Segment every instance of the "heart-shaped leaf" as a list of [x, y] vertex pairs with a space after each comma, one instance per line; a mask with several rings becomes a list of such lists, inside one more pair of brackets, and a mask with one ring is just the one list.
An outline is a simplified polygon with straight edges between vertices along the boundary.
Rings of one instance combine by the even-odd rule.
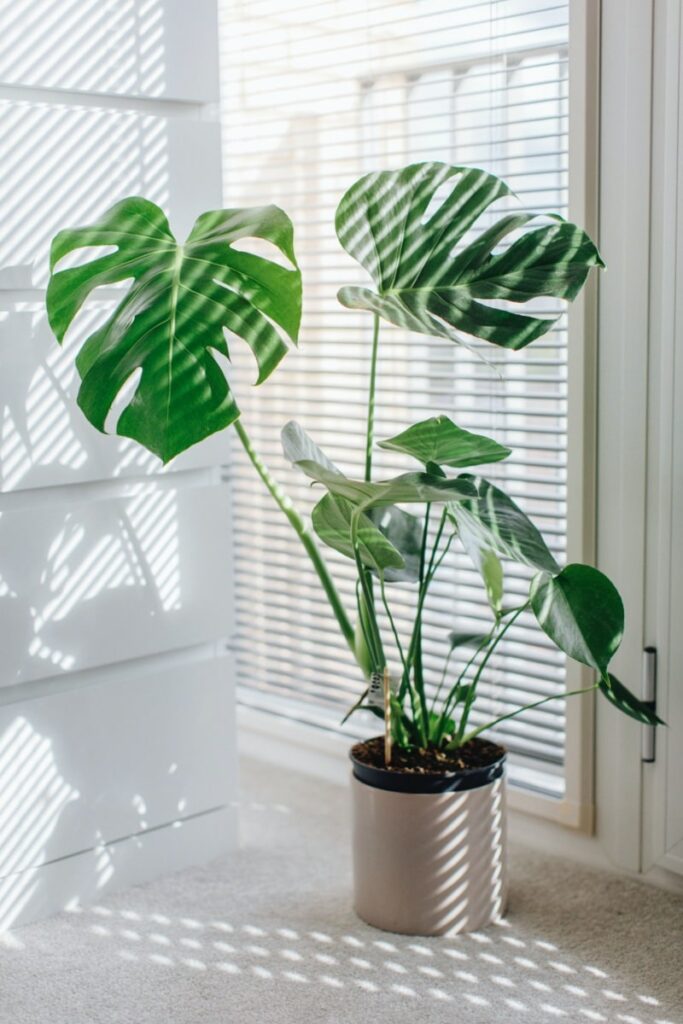
[[532, 582], [530, 596], [532, 609], [542, 629], [561, 650], [574, 659], [596, 669], [603, 675], [622, 638], [624, 625], [624, 610], [620, 595], [609, 579], [597, 569], [583, 564], [570, 564], [554, 577], [541, 572]]
[[[502, 253], [494, 249], [530, 222], [535, 214], [519, 213], [504, 215], [455, 254], [466, 233], [493, 202], [512, 193], [503, 181], [482, 170], [431, 162], [414, 164], [397, 171], [368, 174], [357, 182], [344, 194], [336, 213], [336, 232], [343, 247], [370, 273], [378, 290], [356, 287], [341, 288], [338, 298], [345, 307], [370, 310], [402, 328], [459, 341], [458, 331], [512, 349], [520, 349], [547, 332], [555, 321], [486, 304], [485, 300], [505, 300], [519, 304], [541, 295], [572, 300], [582, 286], [591, 267], [603, 265], [595, 245], [581, 229], [557, 217], [517, 238]], [[440, 203], [435, 196], [442, 185], [447, 191]]]
[[653, 726], [666, 724], [656, 715], [653, 707], [637, 698], [614, 676], [609, 672], [599, 678], [599, 688], [609, 701], [615, 705], [619, 710], [641, 723]]
[[[554, 574], [559, 571], [559, 566], [535, 525], [505, 492], [485, 479], [463, 474], [457, 479], [473, 481], [477, 492], [476, 498], [461, 502], [449, 509], [449, 514], [455, 522], [464, 545], [481, 570], [481, 551], [490, 551], [499, 556]], [[495, 564], [491, 562], [491, 570], [495, 569]]]
[[462, 468], [496, 462], [506, 458], [511, 454], [511, 450], [484, 436], [472, 433], [459, 427], [444, 414], [415, 424], [392, 438], [379, 442], [380, 448], [402, 452], [412, 456], [425, 465], [430, 472], [431, 465], [455, 467]]
[[[315, 506], [312, 513], [312, 522], [316, 533], [324, 543], [351, 559], [355, 557], [353, 544], [351, 540], [351, 522], [355, 506], [345, 499], [328, 493]], [[357, 535], [358, 550], [363, 564], [383, 575], [386, 569], [402, 570], [405, 566], [402, 555], [373, 523], [367, 515], [360, 514]]]
[[[258, 384], [268, 377], [289, 349], [282, 334], [296, 341], [301, 313], [301, 277], [294, 257], [292, 224], [277, 206], [215, 211], [199, 216], [184, 246], [175, 241], [163, 212], [151, 201], [133, 197], [116, 204], [94, 225], [60, 232], [52, 241], [51, 274], [46, 300], [49, 322], [59, 342], [91, 292], [98, 286], [130, 281], [112, 315], [84, 341], [76, 364], [82, 380], [77, 401], [90, 422], [101, 431], [118, 395], [137, 371], [141, 376], [116, 425], [116, 433], [136, 439], [165, 462], [203, 438], [231, 424], [240, 412], [215, 353], [230, 356], [223, 329], [240, 336], [250, 347], [258, 365]], [[269, 260], [234, 248], [234, 243], [249, 236], [271, 242], [293, 264], [291, 270]], [[56, 265], [67, 255], [86, 246], [116, 248], [78, 266], [56, 271]]]

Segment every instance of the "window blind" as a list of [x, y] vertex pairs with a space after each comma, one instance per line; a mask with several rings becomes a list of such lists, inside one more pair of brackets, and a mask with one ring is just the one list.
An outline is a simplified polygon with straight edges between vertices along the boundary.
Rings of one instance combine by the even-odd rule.
[[[345, 472], [362, 474], [372, 317], [343, 309], [335, 298], [339, 286], [364, 282], [363, 272], [341, 249], [334, 232], [334, 209], [345, 190], [363, 173], [430, 159], [482, 167], [505, 178], [528, 209], [565, 212], [567, 203], [567, 78], [568, 0], [401, 0], [394, 2], [315, 0], [223, 0], [221, 7], [222, 116], [225, 203], [229, 206], [277, 203], [291, 215], [304, 283], [304, 314], [300, 342], [265, 385], [254, 389], [255, 368], [250, 352], [236, 341], [231, 347], [232, 374], [245, 424], [264, 458], [300, 508], [308, 514], [320, 494], [282, 458], [278, 433], [287, 420], [294, 417]], [[549, 334], [518, 354], [475, 343], [472, 350], [382, 325], [378, 372], [376, 438], [388, 437], [426, 416], [445, 413], [464, 428], [491, 435], [515, 451], [509, 461], [486, 469], [538, 523], [557, 558], [563, 560], [566, 529], [566, 324], [563, 317]], [[233, 471], [238, 618], [236, 645], [241, 700], [306, 721], [335, 727], [363, 686], [299, 542], [237, 447]], [[476, 722], [564, 690], [564, 662], [528, 617], [520, 619], [486, 672], [474, 713]], [[453, 550], [432, 589], [424, 618], [425, 666], [431, 686], [437, 683], [452, 628], [480, 628], [491, 620], [480, 581], [462, 550]], [[502, 724], [497, 735], [512, 751], [559, 765], [564, 758], [564, 703], [557, 700]], [[325, 548], [340, 590], [354, 619], [354, 577], [350, 561]], [[399, 628], [406, 636], [415, 593], [408, 584], [391, 584], [392, 603]], [[376, 450], [375, 478], [411, 469], [401, 456]], [[527, 571], [506, 562], [508, 601], [525, 594]], [[376, 730], [376, 724], [351, 719], [350, 731]], [[534, 310], [556, 315], [553, 300], [543, 300]]]

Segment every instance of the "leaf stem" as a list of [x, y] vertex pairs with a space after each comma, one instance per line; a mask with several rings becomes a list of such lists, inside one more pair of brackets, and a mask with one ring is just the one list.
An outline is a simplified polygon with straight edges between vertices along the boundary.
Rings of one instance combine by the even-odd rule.
[[354, 630], [326, 564], [304, 520], [286, 493], [273, 477], [254, 447], [240, 418], [233, 424], [245, 451], [256, 471], [274, 500], [294, 529], [307, 553], [320, 581], [347, 645], [355, 656]]
[[[484, 731], [493, 727], [501, 722], [516, 716], [525, 711], [535, 708], [553, 700], [589, 693], [597, 689], [599, 684], [597, 682], [588, 687], [553, 695], [524, 706], [486, 723], [464, 736], [463, 739], [457, 742], [457, 746], [463, 745]], [[456, 741], [452, 742], [447, 749], [457, 749], [454, 745]]]
[[517, 619], [528, 607], [528, 602], [518, 608], [493, 640], [481, 661], [472, 681], [463, 709], [456, 736], [453, 742], [459, 746], [465, 741], [462, 739], [463, 733], [466, 728], [473, 702], [476, 698], [477, 686], [485, 668], [497, 647]]
[[382, 672], [385, 666], [385, 659], [381, 637], [375, 612], [370, 574], [363, 564], [358, 543], [358, 529], [360, 510], [356, 508], [351, 516], [350, 525], [350, 538], [353, 549], [357, 572], [365, 602], [368, 619], [367, 625], [369, 632], [369, 638], [372, 642], [370, 648], [370, 654], [373, 661], [373, 671]]
[[393, 634], [404, 672], [406, 671], [406, 661], [403, 649], [393, 615], [392, 615], [386, 594], [384, 576], [380, 575], [380, 588], [383, 605]]
[[374, 442], [374, 421], [377, 368], [379, 341], [379, 315], [374, 313], [369, 389], [368, 398], [365, 460], [365, 481], [370, 483], [372, 467], [372, 453]]
[[[425, 691], [422, 652], [422, 638], [421, 605], [420, 611], [416, 618], [413, 657], [412, 661], [415, 687], [420, 704], [422, 720], [428, 737], [428, 711]], [[426, 553], [431, 509], [431, 503], [427, 502], [426, 506], [420, 554], [419, 571], [419, 583], [420, 593], [424, 587], [425, 593], [429, 583], [425, 584]]]

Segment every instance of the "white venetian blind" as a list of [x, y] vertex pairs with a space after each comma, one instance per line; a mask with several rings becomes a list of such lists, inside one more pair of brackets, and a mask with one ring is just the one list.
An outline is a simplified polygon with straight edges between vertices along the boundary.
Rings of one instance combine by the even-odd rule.
[[[365, 283], [364, 272], [343, 252], [334, 235], [334, 210], [344, 191], [361, 174], [423, 159], [484, 167], [506, 179], [528, 209], [565, 212], [567, 201], [567, 70], [568, 0], [291, 0], [223, 0], [221, 33], [225, 205], [279, 204], [291, 215], [304, 283], [304, 314], [299, 350], [291, 353], [264, 387], [252, 388], [256, 368], [245, 345], [232, 343], [233, 376], [245, 424], [262, 454], [301, 509], [308, 512], [320, 494], [286, 464], [280, 452], [279, 429], [295, 417], [335, 462], [348, 472], [362, 473], [372, 317], [341, 308], [335, 294], [342, 284]], [[450, 342], [381, 327], [376, 438], [388, 437], [426, 416], [445, 413], [463, 427], [491, 435], [515, 450], [508, 462], [487, 469], [538, 523], [559, 560], [563, 559], [566, 528], [566, 326], [563, 318], [550, 333], [519, 354], [484, 345], [487, 363]], [[361, 681], [297, 539], [241, 453], [236, 451], [234, 494], [239, 629], [237, 644], [242, 699], [281, 713], [334, 727], [360, 691]], [[527, 617], [520, 619], [486, 674], [474, 714], [478, 721], [564, 689], [564, 662]], [[448, 558], [430, 596], [425, 619], [425, 666], [432, 685], [438, 678], [451, 628], [481, 627], [490, 620], [479, 578], [459, 549]], [[558, 700], [505, 723], [497, 734], [513, 751], [560, 764], [564, 750], [564, 705]], [[341, 590], [354, 619], [352, 564], [326, 549]], [[406, 635], [414, 594], [409, 585], [392, 584], [394, 611]], [[412, 468], [402, 457], [377, 451], [374, 470], [379, 477]], [[527, 571], [507, 564], [508, 601], [526, 593]], [[546, 299], [534, 308], [552, 314], [559, 309]]]

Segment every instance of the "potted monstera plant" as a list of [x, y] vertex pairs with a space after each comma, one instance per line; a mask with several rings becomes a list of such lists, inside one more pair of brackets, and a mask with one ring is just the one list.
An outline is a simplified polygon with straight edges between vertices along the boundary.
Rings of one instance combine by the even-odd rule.
[[[477, 227], [494, 202], [512, 194], [503, 181], [483, 170], [431, 162], [364, 176], [342, 198], [335, 217], [339, 241], [371, 276], [374, 287], [344, 287], [338, 295], [343, 306], [368, 311], [372, 318], [364, 476], [353, 480], [340, 471], [294, 421], [283, 426], [284, 454], [322, 491], [309, 527], [263, 463], [246, 432], [234, 395], [214, 353], [230, 356], [226, 334], [241, 337], [255, 354], [259, 385], [273, 372], [299, 334], [302, 290], [290, 220], [276, 206], [204, 213], [182, 246], [174, 239], [162, 210], [144, 198], [125, 198], [91, 226], [62, 231], [53, 239], [47, 303], [49, 321], [59, 342], [94, 289], [120, 281], [130, 282], [113, 312], [84, 342], [76, 361], [81, 380], [77, 403], [100, 432], [117, 397], [136, 372], [140, 376], [115, 426], [116, 433], [133, 438], [166, 462], [196, 442], [232, 424], [256, 471], [300, 538], [359, 669], [359, 699], [352, 710], [368, 709], [383, 722], [381, 734], [353, 747], [355, 908], [363, 919], [382, 928], [420, 935], [478, 929], [501, 914], [505, 905], [504, 749], [483, 734], [502, 720], [557, 697], [547, 697], [482, 725], [471, 722], [478, 689], [497, 648], [519, 616], [528, 613], [560, 650], [594, 670], [595, 682], [577, 694], [597, 689], [622, 712], [653, 726], [659, 719], [608, 671], [622, 636], [624, 615], [621, 598], [611, 581], [588, 564], [558, 565], [538, 529], [507, 494], [478, 471], [511, 455], [509, 448], [456, 424], [441, 410], [378, 444], [406, 457], [406, 472], [380, 481], [373, 473], [375, 390], [381, 322], [444, 339], [444, 344], [466, 344], [474, 338], [517, 351], [548, 332], [554, 320], [533, 315], [523, 304], [539, 295], [572, 301], [601, 259], [595, 245], [580, 228], [562, 219], [514, 210]], [[479, 634], [453, 629], [449, 649], [465, 648], [464, 669], [452, 673], [448, 656], [438, 688], [428, 687], [423, 666], [422, 614], [430, 588], [450, 547], [461, 544], [479, 571], [491, 611], [490, 628]], [[357, 577], [354, 615], [345, 607], [315, 537], [354, 562]], [[409, 636], [401, 636], [392, 611], [392, 586], [398, 581], [415, 589], [415, 616]], [[511, 606], [506, 599], [502, 563], [509, 559], [533, 569], [528, 595]], [[289, 266], [234, 247], [247, 237], [268, 241], [287, 259]], [[106, 246], [106, 253], [60, 270], [59, 263], [78, 249]]]

